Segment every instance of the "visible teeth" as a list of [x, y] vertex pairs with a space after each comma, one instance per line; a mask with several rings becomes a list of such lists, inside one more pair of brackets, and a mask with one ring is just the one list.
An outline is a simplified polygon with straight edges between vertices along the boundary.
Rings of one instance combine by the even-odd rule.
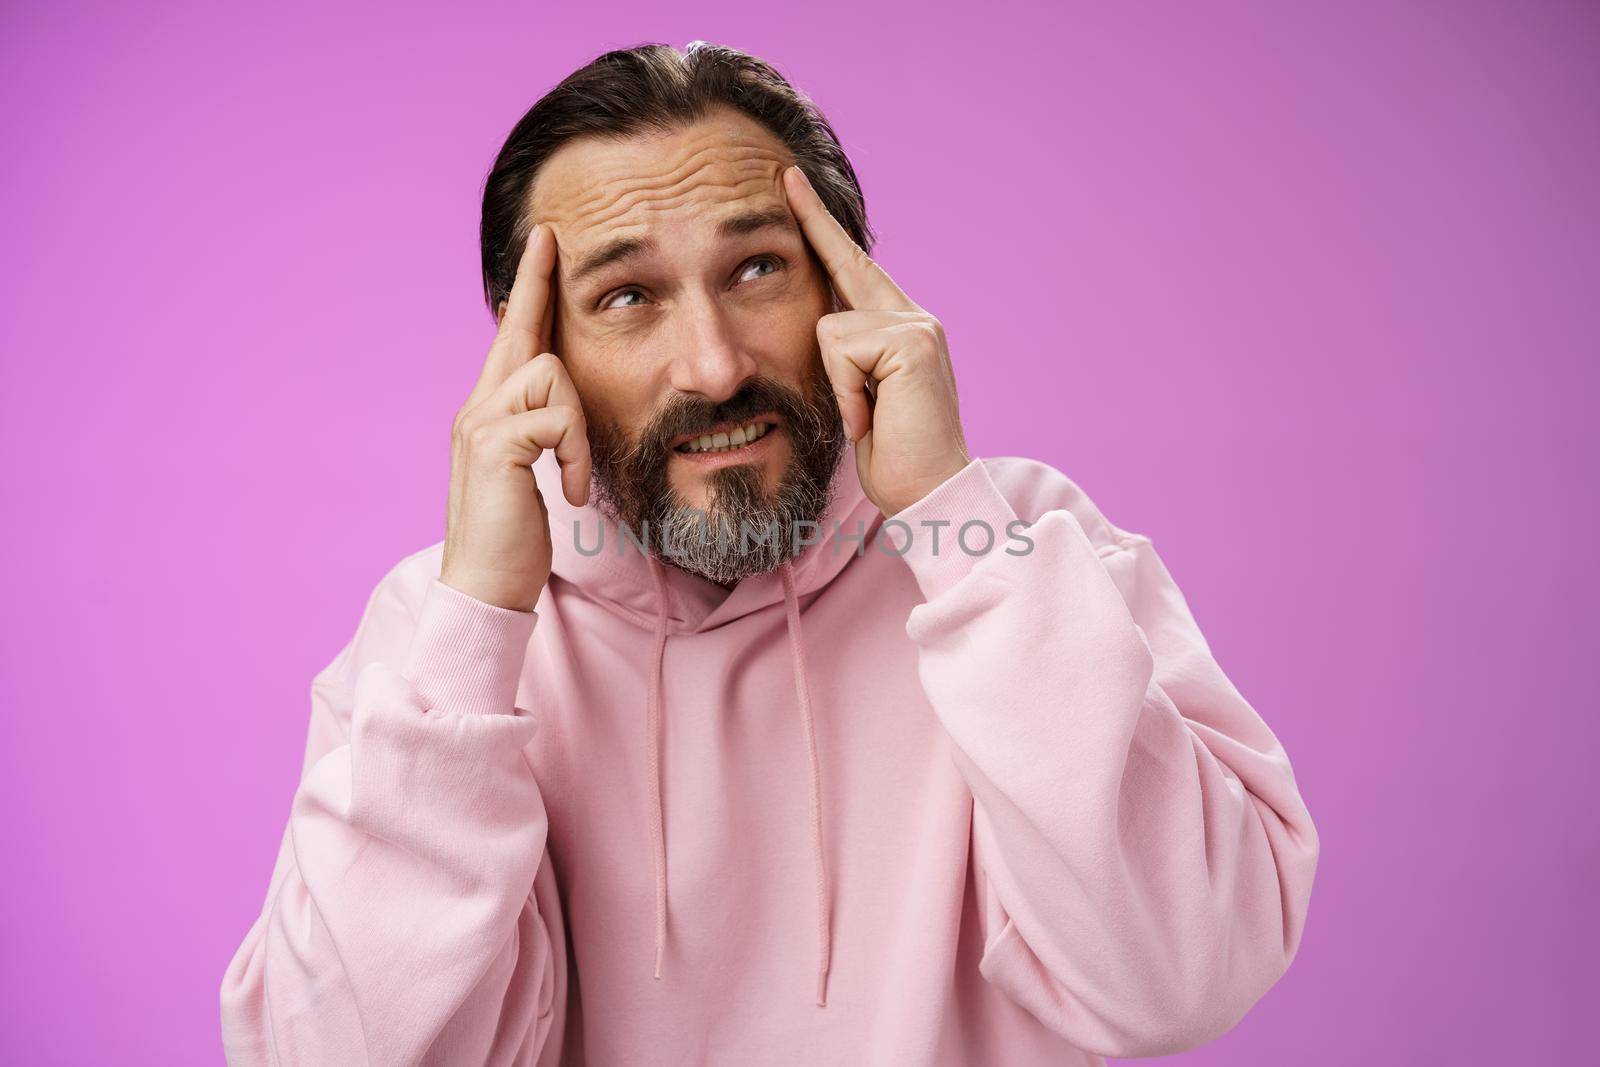
[[754, 422], [737, 428], [730, 433], [721, 432], [714, 434], [703, 435], [681, 446], [680, 450], [691, 453], [708, 451], [717, 452], [741, 447], [753, 442], [762, 436], [771, 428], [769, 423]]

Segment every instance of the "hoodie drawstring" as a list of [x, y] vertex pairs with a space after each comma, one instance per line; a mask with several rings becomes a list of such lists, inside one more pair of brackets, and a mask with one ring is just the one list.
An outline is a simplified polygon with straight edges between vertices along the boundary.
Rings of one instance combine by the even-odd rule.
[[[799, 707], [803, 724], [809, 764], [811, 835], [816, 873], [817, 920], [819, 963], [817, 975], [817, 1004], [825, 1007], [827, 978], [831, 961], [831, 907], [823, 841], [820, 775], [815, 725], [810, 699], [799, 609], [791, 563], [785, 562], [781, 568], [787, 628]], [[651, 556], [650, 561], [657, 585], [658, 604], [652, 669], [648, 685], [647, 729], [648, 735], [647, 765], [653, 808], [650, 814], [656, 881], [656, 953], [654, 978], [660, 979], [664, 951], [666, 922], [666, 866], [659, 756], [663, 672], [669, 602], [665, 566]]]
[[809, 762], [813, 852], [816, 871], [816, 888], [818, 917], [819, 963], [817, 979], [817, 1002], [820, 1007], [826, 1005], [826, 982], [831, 960], [830, 925], [830, 901], [823, 848], [819, 765], [814, 721], [810, 702], [798, 604], [791, 565], [785, 561], [781, 574], [784, 590], [788, 633], [790, 640], [798, 699], [805, 731]]
[[650, 561], [658, 592], [658, 608], [653, 649], [653, 660], [648, 687], [647, 714], [648, 751], [647, 760], [649, 793], [653, 800], [650, 822], [653, 843], [656, 898], [656, 951], [654, 977], [660, 979], [664, 951], [666, 918], [666, 887], [665, 849], [660, 778], [661, 689], [668, 616], [668, 585], [663, 565], [651, 557]]

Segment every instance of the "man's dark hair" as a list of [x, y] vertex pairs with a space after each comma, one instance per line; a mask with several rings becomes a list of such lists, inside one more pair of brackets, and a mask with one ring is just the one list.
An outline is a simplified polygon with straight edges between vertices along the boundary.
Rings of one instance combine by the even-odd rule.
[[858, 179], [829, 122], [811, 100], [763, 60], [730, 48], [695, 41], [683, 52], [665, 44], [651, 44], [607, 52], [567, 77], [527, 111], [506, 139], [485, 181], [480, 236], [484, 293], [491, 315], [509, 295], [531, 223], [528, 196], [537, 174], [549, 157], [568, 140], [588, 136], [622, 139], [645, 132], [669, 132], [701, 118], [720, 104], [732, 107], [758, 121], [790, 150], [829, 211], [864, 251], [871, 253], [873, 240]]

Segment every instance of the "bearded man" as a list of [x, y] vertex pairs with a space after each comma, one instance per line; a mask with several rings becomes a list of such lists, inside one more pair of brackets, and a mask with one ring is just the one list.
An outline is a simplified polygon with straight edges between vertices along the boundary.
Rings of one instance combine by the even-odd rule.
[[511, 131], [484, 188], [481, 236], [485, 293], [499, 330], [454, 426], [445, 539], [398, 562], [374, 589], [351, 641], [314, 680], [306, 756], [263, 909], [226, 972], [220, 1004], [230, 1064], [1089, 1064], [1187, 1049], [1229, 1030], [1285, 972], [1302, 938], [1319, 842], [1282, 745], [1220, 669], [1149, 538], [1115, 527], [1068, 477], [1042, 462], [968, 454], [944, 328], [869, 257], [873, 239], [855, 172], [821, 111], [764, 61], [699, 42], [683, 51], [656, 44], [600, 56], [541, 99]]

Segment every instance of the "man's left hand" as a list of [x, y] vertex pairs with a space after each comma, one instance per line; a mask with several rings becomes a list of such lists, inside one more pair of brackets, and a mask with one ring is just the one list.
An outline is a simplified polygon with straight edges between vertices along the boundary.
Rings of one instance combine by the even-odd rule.
[[864, 491], [886, 517], [909, 507], [970, 463], [959, 417], [956, 387], [943, 327], [938, 320], [915, 304], [832, 217], [799, 167], [789, 167], [783, 178], [789, 206], [830, 276], [835, 294], [848, 310], [822, 316], [816, 325], [822, 356], [843, 416], [846, 432], [855, 443], [858, 474]]

